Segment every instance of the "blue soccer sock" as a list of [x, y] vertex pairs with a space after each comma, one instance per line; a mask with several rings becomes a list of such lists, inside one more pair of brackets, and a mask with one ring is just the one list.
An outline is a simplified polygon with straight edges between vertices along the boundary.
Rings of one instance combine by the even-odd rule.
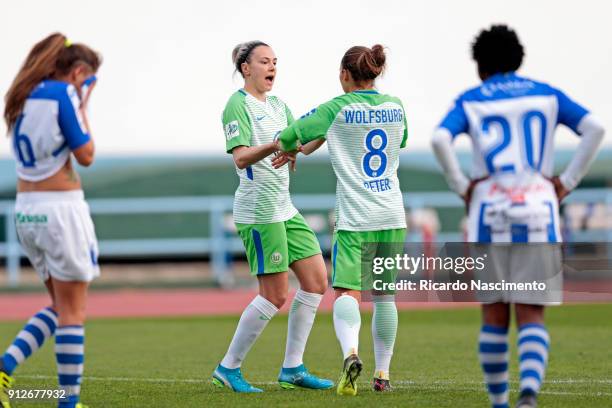
[[2, 356], [1, 359], [2, 370], [10, 376], [16, 368], [41, 347], [48, 338], [54, 335], [57, 325], [57, 314], [49, 307], [42, 309], [32, 317], [18, 334], [13, 342]]
[[520, 372], [520, 388], [521, 394], [536, 394], [539, 392], [545, 373], [546, 366], [548, 358], [549, 340], [549, 336], [545, 327], [541, 324], [532, 323], [519, 326], [518, 339], [519, 368]]
[[84, 359], [84, 327], [80, 325], [59, 326], [56, 332], [56, 344], [55, 348], [58, 372], [59, 385], [61, 390], [65, 391], [65, 398], [59, 400], [59, 408], [74, 408], [79, 401]]
[[509, 390], [508, 383], [509, 379], [508, 366], [509, 355], [508, 350], [508, 327], [498, 327], [487, 325], [482, 326], [479, 338], [479, 359], [481, 363], [489, 395], [493, 408], [509, 408]]

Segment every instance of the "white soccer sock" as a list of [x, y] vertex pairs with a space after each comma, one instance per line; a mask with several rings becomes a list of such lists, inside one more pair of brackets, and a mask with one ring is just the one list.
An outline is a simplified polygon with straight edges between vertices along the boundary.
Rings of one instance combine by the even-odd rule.
[[389, 369], [394, 347], [398, 324], [398, 318], [396, 305], [393, 296], [374, 296], [374, 306], [372, 322], [372, 332], [374, 347], [376, 370], [374, 375], [378, 378], [389, 379]]
[[288, 327], [285, 357], [283, 364], [283, 368], [291, 368], [299, 366], [303, 363], [303, 355], [308, 337], [312, 328], [315, 318], [316, 312], [323, 296], [322, 294], [310, 293], [298, 289], [291, 306], [288, 321]]
[[359, 310], [359, 303], [355, 298], [349, 295], [342, 295], [335, 300], [333, 308], [333, 318], [336, 335], [340, 343], [342, 350], [345, 360], [350, 354], [358, 354], [359, 333], [361, 324], [361, 318]]
[[273, 316], [279, 311], [276, 306], [260, 295], [257, 295], [249, 305], [245, 309], [241, 316], [236, 330], [227, 352], [221, 363], [222, 366], [229, 369], [239, 368], [246, 355]]

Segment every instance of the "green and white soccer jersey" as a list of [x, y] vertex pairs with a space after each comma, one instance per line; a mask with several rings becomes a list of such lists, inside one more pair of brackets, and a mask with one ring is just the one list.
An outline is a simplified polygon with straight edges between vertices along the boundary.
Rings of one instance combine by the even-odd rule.
[[397, 175], [400, 148], [404, 147], [407, 139], [407, 127], [403, 106], [398, 98], [381, 94], [373, 90], [347, 93], [321, 105], [308, 115], [300, 119], [282, 132], [280, 137], [284, 151], [295, 150], [298, 139], [303, 144], [318, 138], [326, 138], [334, 170], [337, 178], [336, 199], [336, 229], [348, 231], [370, 231], [406, 228], [402, 193]]
[[[235, 223], [248, 224], [260, 224], [280, 222], [286, 221], [296, 215], [297, 211], [291, 201], [289, 191], [289, 170], [287, 165], [277, 170], [272, 167], [271, 163], [272, 157], [268, 157], [244, 169], [235, 168], [241, 181], [235, 194], [233, 215]], [[256, 146], [270, 143], [279, 135], [281, 131], [294, 122], [293, 116], [285, 104], [275, 96], [268, 96], [265, 102], [260, 101], [241, 89], [232, 95], [225, 108], [222, 118], [226, 140], [226, 149], [229, 154], [236, 146]]]

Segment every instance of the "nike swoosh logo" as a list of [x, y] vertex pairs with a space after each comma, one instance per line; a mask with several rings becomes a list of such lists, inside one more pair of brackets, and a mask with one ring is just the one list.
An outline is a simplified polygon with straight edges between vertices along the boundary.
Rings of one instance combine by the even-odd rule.
[[265, 316], [261, 315], [260, 315], [259, 319], [262, 320], [269, 320], [271, 319]]
[[265, 114], [264, 116], [258, 117], [255, 118], [257, 119], [255, 120], [260, 121], [265, 118]]

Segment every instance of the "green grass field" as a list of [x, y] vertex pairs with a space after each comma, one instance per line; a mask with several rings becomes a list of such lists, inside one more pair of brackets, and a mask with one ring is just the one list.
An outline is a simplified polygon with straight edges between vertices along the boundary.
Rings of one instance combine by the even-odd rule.
[[[237, 317], [94, 320], [87, 324], [85, 377], [81, 399], [92, 407], [234, 407], [245, 406], [290, 407], [319, 406], [352, 407], [358, 406], [405, 407], [487, 407], [488, 403], [476, 356], [476, 341], [479, 324], [478, 309], [436, 311], [408, 311], [400, 313], [400, 323], [392, 369], [395, 393], [376, 394], [368, 389], [373, 363], [369, 315], [363, 316], [360, 353], [365, 365], [357, 397], [339, 397], [332, 391], [281, 390], [275, 382], [283, 356], [287, 316], [278, 316], [272, 320], [243, 365], [244, 377], [265, 389], [265, 393], [258, 395], [238, 395], [210, 384], [210, 374], [224, 353], [237, 322]], [[581, 305], [553, 308], [548, 311], [547, 319], [551, 337], [551, 354], [546, 383], [540, 397], [540, 407], [612, 407], [612, 305]], [[336, 379], [341, 365], [341, 357], [329, 314], [321, 314], [317, 319], [304, 360], [314, 373]], [[52, 343], [48, 345], [18, 369], [15, 375], [18, 389], [54, 388], [56, 383]], [[14, 322], [0, 324], [0, 336], [3, 349], [22, 325]], [[516, 401], [517, 377], [516, 351], [514, 346], [512, 357], [512, 402]], [[42, 407], [55, 405], [40, 402], [14, 403], [14, 407]]]

